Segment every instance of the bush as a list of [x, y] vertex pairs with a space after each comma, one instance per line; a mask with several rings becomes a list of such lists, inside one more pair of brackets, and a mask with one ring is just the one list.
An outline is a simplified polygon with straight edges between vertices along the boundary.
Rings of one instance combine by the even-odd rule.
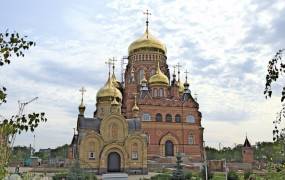
[[62, 180], [62, 179], [67, 177], [67, 173], [58, 173], [53, 176], [53, 180]]
[[185, 176], [185, 180], [191, 180], [192, 178], [192, 173], [190, 172], [186, 172], [184, 176]]
[[171, 180], [171, 175], [167, 174], [157, 174], [159, 175], [152, 176], [151, 179], [152, 180]]
[[233, 171], [230, 171], [228, 174], [228, 178], [226, 179], [231, 180], [239, 180], [239, 177], [237, 173]]
[[246, 171], [244, 174], [244, 179], [247, 180], [248, 180], [250, 176], [252, 173], [251, 171]]

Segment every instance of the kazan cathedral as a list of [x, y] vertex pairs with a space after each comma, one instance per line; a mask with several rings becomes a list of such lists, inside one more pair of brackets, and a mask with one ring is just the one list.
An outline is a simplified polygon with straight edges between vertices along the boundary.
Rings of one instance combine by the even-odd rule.
[[154, 162], [161, 163], [174, 163], [176, 160], [175, 156], [178, 152], [182, 154], [184, 163], [191, 162], [201, 162], [203, 159], [203, 128], [201, 125], [201, 120], [202, 116], [196, 99], [192, 97], [187, 80], [187, 73], [185, 82], [180, 81], [180, 71], [178, 65], [178, 72], [174, 72], [171, 79], [167, 61], [167, 51], [166, 46], [149, 32], [147, 19], [146, 24], [146, 30], [142, 36], [130, 44], [128, 50], [128, 61], [124, 75], [124, 82], [119, 82], [114, 73], [114, 62], [113, 65], [113, 73], [109, 73], [108, 77], [104, 86], [97, 92], [96, 99], [96, 108], [93, 117], [86, 117], [84, 113], [85, 107], [83, 100], [83, 89], [77, 124], [77, 134], [75, 133], [69, 148], [69, 159], [74, 160], [79, 160], [80, 166], [84, 168], [100, 174], [111, 172], [125, 172], [131, 174], [146, 174], [148, 171], [148, 163]]

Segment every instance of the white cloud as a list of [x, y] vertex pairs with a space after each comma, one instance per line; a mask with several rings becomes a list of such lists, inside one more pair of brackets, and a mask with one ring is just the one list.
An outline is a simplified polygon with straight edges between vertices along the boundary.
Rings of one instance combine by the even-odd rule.
[[[261, 3], [257, 1], [240, 1], [236, 0], [226, 1], [221, 0], [215, 1], [202, 0], [198, 1], [126, 1], [116, 0], [103, 4], [98, 2], [89, 4], [85, 2], [79, 4], [71, 3], [66, 3], [60, 14], [61, 29], [68, 30], [65, 35], [61, 36], [43, 32], [47, 37], [38, 33], [37, 28], [22, 30], [29, 33], [39, 41], [37, 47], [33, 48], [27, 53], [27, 57], [1, 69], [1, 82], [7, 86], [10, 94], [8, 104], [1, 108], [0, 113], [7, 115], [16, 110], [15, 105], [18, 99], [40, 96], [40, 100], [29, 106], [30, 110], [47, 112], [49, 119], [46, 125], [37, 130], [37, 138], [41, 147], [54, 146], [69, 142], [73, 132], [72, 128], [76, 126], [77, 108], [80, 98], [78, 90], [81, 86], [87, 86], [86, 100], [88, 116], [92, 116], [95, 106], [96, 92], [103, 84], [106, 78], [106, 69], [105, 60], [109, 57], [115, 56], [119, 59], [127, 53], [128, 45], [143, 33], [145, 20], [142, 12], [147, 8], [151, 10], [150, 27], [151, 32], [168, 46], [168, 64], [174, 64], [180, 60], [190, 71], [190, 78], [192, 91], [197, 92], [205, 128], [205, 137], [206, 143], [217, 147], [218, 142], [230, 146], [234, 143], [243, 143], [246, 131], [252, 141], [271, 140], [272, 121], [275, 117], [275, 113], [279, 108], [279, 99], [275, 97], [269, 101], [264, 100], [263, 91], [267, 61], [272, 57], [281, 41], [260, 41], [260, 39], [273, 39], [269, 32], [281, 28], [274, 23], [279, 17], [285, 6], [283, 1], [270, 1], [270, 3]], [[21, 135], [16, 143], [31, 143], [30, 135]], [[117, 67], [116, 74], [121, 73]], [[47, 139], [58, 139], [54, 142]]]

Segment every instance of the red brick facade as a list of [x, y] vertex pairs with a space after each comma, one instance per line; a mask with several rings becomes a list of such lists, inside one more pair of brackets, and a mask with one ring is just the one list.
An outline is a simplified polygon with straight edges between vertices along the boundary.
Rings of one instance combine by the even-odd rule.
[[251, 146], [249, 141], [247, 137], [246, 137], [243, 148], [242, 147], [242, 152], [243, 162], [246, 163], [253, 163], [254, 161], [254, 155], [253, 148]]
[[[132, 108], [134, 105], [134, 97], [136, 93], [138, 94], [137, 103], [139, 110], [139, 117], [141, 118], [143, 131], [149, 136], [148, 153], [148, 158], [165, 156], [165, 142], [170, 140], [174, 147], [174, 153], [179, 152], [183, 153], [194, 161], [202, 161], [203, 139], [203, 128], [201, 125], [201, 120], [202, 116], [199, 110], [199, 105], [192, 97], [190, 92], [188, 89], [188, 99], [183, 98], [186, 92], [179, 92], [178, 79], [170, 78], [170, 74], [167, 63], [167, 57], [165, 53], [154, 48], [142, 48], [129, 53], [127, 67], [125, 73], [125, 87], [123, 91], [123, 101], [122, 112], [126, 118], [133, 118]], [[144, 78], [149, 82], [150, 77], [155, 74], [157, 67], [157, 61], [159, 61], [161, 70], [173, 83], [166, 85], [151, 85], [147, 83], [147, 90], [142, 90], [141, 80]], [[157, 118], [157, 114], [161, 114], [161, 119]]]

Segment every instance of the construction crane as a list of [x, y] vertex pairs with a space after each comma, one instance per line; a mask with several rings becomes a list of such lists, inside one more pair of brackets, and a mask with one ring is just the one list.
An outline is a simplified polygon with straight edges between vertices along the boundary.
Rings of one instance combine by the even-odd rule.
[[26, 102], [20, 102], [18, 99], [18, 104], [19, 108], [18, 111], [18, 115], [19, 117], [23, 115], [23, 113], [25, 106], [38, 99], [38, 97], [36, 97]]

